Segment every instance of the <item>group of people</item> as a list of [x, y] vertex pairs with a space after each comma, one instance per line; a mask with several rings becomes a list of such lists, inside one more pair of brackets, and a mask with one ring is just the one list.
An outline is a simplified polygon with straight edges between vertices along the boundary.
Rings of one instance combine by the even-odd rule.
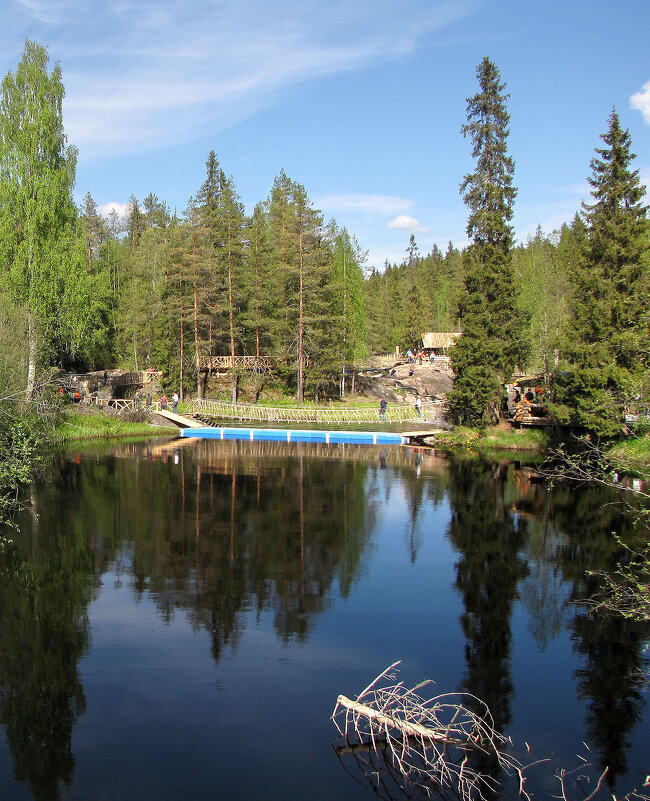
[[[416, 348], [412, 350], [409, 348], [406, 353], [407, 362], [411, 364], [419, 363], [420, 366], [427, 357], [423, 349], [417, 350]], [[428, 355], [429, 362], [434, 365], [434, 352], [430, 351]]]

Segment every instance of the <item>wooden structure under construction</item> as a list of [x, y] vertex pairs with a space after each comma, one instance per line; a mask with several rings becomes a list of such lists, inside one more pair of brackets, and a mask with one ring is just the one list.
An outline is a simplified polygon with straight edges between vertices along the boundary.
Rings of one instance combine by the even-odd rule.
[[422, 334], [422, 350], [429, 361], [436, 366], [445, 369], [449, 369], [450, 363], [448, 352], [462, 334], [462, 332], [430, 332]]

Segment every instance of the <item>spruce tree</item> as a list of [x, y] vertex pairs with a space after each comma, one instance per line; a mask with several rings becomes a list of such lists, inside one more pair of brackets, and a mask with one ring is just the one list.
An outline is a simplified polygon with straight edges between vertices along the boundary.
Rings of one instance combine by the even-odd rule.
[[573, 288], [567, 354], [570, 370], [559, 372], [556, 384], [557, 414], [562, 421], [579, 425], [599, 435], [613, 436], [623, 428], [626, 411], [643, 391], [650, 360], [650, 334], [647, 301], [650, 284], [650, 261], [647, 207], [644, 203], [645, 187], [641, 185], [638, 171], [632, 169], [631, 139], [628, 131], [621, 128], [618, 114], [613, 110], [609, 117], [607, 132], [601, 136], [605, 146], [596, 150], [597, 155], [591, 162], [592, 176], [588, 178], [594, 203], [582, 205], [586, 233], [581, 250], [573, 261], [570, 277]]
[[463, 335], [450, 353], [456, 381], [449, 398], [451, 417], [457, 421], [473, 424], [497, 421], [504, 382], [508, 381], [516, 365], [523, 360], [524, 350], [520, 329], [527, 324], [517, 311], [511, 252], [513, 206], [517, 190], [513, 185], [514, 163], [507, 150], [509, 115], [506, 106], [507, 99], [498, 69], [487, 57], [476, 69], [480, 91], [467, 101], [467, 122], [460, 130], [473, 141], [472, 154], [476, 161], [476, 170], [465, 177], [459, 189], [470, 212], [466, 231], [473, 242], [465, 253], [465, 294], [460, 305]]

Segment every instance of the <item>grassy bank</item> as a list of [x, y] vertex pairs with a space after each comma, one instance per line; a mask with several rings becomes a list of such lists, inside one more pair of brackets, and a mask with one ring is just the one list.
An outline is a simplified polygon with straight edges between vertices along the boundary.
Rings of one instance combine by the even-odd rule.
[[177, 428], [153, 425], [146, 421], [130, 421], [108, 414], [100, 410], [92, 410], [81, 412], [72, 409], [64, 411], [48, 438], [53, 444], [64, 444], [69, 441], [93, 439], [102, 439], [173, 434], [177, 433]]
[[650, 432], [635, 436], [631, 436], [624, 441], [613, 446], [608, 452], [609, 458], [614, 462], [623, 464], [630, 468], [646, 475], [650, 474]]
[[435, 436], [435, 443], [437, 447], [454, 449], [461, 448], [476, 452], [498, 451], [524, 451], [538, 453], [545, 453], [548, 448], [548, 439], [545, 429], [519, 429], [508, 426], [502, 426], [485, 429], [472, 429], [459, 426], [450, 431], [441, 432]]

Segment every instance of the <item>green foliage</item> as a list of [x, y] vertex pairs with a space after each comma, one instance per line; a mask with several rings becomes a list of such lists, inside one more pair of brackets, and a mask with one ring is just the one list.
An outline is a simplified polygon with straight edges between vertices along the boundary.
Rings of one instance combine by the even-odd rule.
[[642, 400], [650, 359], [650, 314], [646, 305], [650, 286], [650, 257], [647, 209], [643, 202], [645, 188], [640, 184], [638, 171], [631, 170], [632, 155], [629, 133], [621, 129], [617, 113], [610, 114], [608, 131], [601, 136], [606, 146], [596, 150], [598, 156], [591, 161], [592, 175], [589, 179], [594, 204], [584, 206], [585, 229], [576, 223], [570, 277], [572, 287], [571, 318], [566, 351], [568, 368], [556, 376], [557, 413], [560, 419], [583, 427], [602, 436], [616, 436], [623, 428], [626, 409]]
[[450, 397], [449, 411], [453, 420], [469, 423], [485, 422], [498, 416], [503, 383], [508, 381], [516, 365], [525, 363], [527, 338], [522, 336], [522, 329], [528, 322], [516, 304], [516, 291], [512, 266], [512, 230], [510, 223], [516, 191], [512, 184], [515, 163], [507, 154], [508, 121], [507, 100], [498, 69], [485, 57], [477, 69], [480, 92], [467, 100], [468, 123], [462, 127], [463, 134], [472, 138], [476, 171], [465, 176], [460, 190], [470, 211], [467, 232], [473, 241], [465, 256], [465, 294], [460, 303], [463, 335], [450, 353], [456, 381]]
[[423, 333], [431, 331], [458, 331], [458, 307], [463, 288], [463, 270], [461, 253], [450, 244], [445, 256], [436, 246], [424, 258], [413, 253], [399, 265], [387, 265], [383, 272], [373, 270], [364, 282], [364, 289], [367, 341], [369, 349], [375, 352], [394, 352], [397, 345], [404, 352], [418, 343]]
[[[28, 482], [38, 443], [38, 423], [31, 417], [23, 417], [16, 413], [12, 403], [3, 404], [3, 411], [0, 415], [0, 525], [10, 523], [19, 503], [21, 486]], [[0, 553], [3, 548], [3, 541], [0, 537]]]
[[3, 281], [11, 293], [12, 302], [26, 314], [25, 363], [27, 367], [26, 396], [32, 398], [37, 365], [52, 363], [67, 364], [89, 358], [101, 348], [99, 329], [103, 327], [104, 292], [88, 270], [86, 236], [80, 225], [72, 198], [77, 152], [66, 144], [62, 118], [63, 83], [58, 65], [49, 73], [47, 50], [28, 40], [15, 73], [9, 72], [3, 80], [0, 95], [0, 262], [3, 266]]
[[[536, 233], [525, 246], [516, 247], [513, 254], [513, 267], [519, 290], [517, 305], [521, 312], [521, 334], [528, 339], [529, 358], [528, 371], [548, 375], [556, 369], [563, 350], [563, 335], [569, 314], [568, 281], [564, 264], [558, 246], [538, 228]], [[529, 322], [528, 328], [524, 325], [527, 318]]]

